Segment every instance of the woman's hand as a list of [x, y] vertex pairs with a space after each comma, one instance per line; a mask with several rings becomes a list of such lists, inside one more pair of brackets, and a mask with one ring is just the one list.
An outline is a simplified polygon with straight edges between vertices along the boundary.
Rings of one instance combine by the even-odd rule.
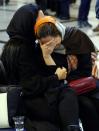
[[43, 55], [43, 57], [49, 57], [52, 53], [56, 45], [54, 39], [52, 39], [52, 40], [48, 42], [43, 44], [41, 42], [40, 45]]
[[54, 41], [56, 45], [55, 48], [58, 48], [61, 44], [62, 39], [60, 38], [62, 37], [58, 36], [54, 38]]
[[68, 64], [68, 68], [69, 72], [72, 70], [76, 70], [78, 66], [78, 60], [76, 56], [77, 55], [68, 55], [67, 58]]
[[97, 57], [97, 54], [94, 52], [92, 52], [91, 54], [92, 62], [93, 66], [94, 65]]
[[52, 40], [48, 41], [50, 42], [44, 43], [42, 45], [41, 41], [39, 41], [42, 52], [44, 60], [47, 66], [48, 65], [56, 65], [51, 55], [56, 45], [55, 46], [55, 42], [53, 38]]
[[67, 75], [67, 71], [66, 68], [62, 67], [64, 68], [57, 68], [56, 72], [55, 73], [58, 77], [59, 80], [63, 80], [66, 79]]

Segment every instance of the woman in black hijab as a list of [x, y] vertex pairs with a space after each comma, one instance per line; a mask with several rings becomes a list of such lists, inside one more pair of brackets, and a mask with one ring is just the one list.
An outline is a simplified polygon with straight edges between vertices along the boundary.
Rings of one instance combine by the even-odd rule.
[[34, 50], [35, 37], [33, 29], [34, 24], [35, 24], [38, 13], [38, 8], [35, 6], [31, 4], [27, 4], [29, 5], [25, 5], [18, 9], [14, 15], [10, 23], [7, 28], [7, 32], [10, 38], [10, 39], [5, 46], [2, 54], [1, 59], [3, 62], [6, 69], [8, 81], [8, 84], [18, 84], [19, 82], [18, 64], [19, 58], [20, 51], [23, 51], [25, 47], [25, 45], [32, 46]]
[[35, 37], [33, 29], [34, 26], [38, 15], [38, 11], [39, 11], [38, 7], [32, 4], [27, 4], [29, 5], [25, 5], [18, 9], [11, 20], [10, 23], [7, 28], [7, 32], [10, 38], [17, 36], [22, 37], [25, 39], [29, 40], [31, 42], [35, 42]]
[[[22, 86], [24, 99], [25, 103], [26, 117], [30, 119], [26, 122], [26, 127], [28, 131], [47, 131], [45, 130], [52, 131], [58, 131], [60, 128], [65, 131], [80, 131], [78, 124], [78, 106], [77, 102], [76, 95], [71, 89], [65, 89], [66, 91], [62, 90], [66, 87], [60, 85], [60, 80], [62, 80], [66, 77], [66, 70], [64, 69], [58, 69], [61, 71], [57, 71], [57, 68], [59, 67], [53, 66], [47, 66], [42, 58], [42, 55], [40, 58], [39, 56], [41, 53], [39, 49], [36, 50], [36, 47], [34, 31], [34, 25], [38, 15], [38, 8], [35, 6], [31, 4], [23, 6], [19, 9], [18, 10], [13, 17], [7, 29], [7, 32], [10, 38], [10, 39], [6, 44], [3, 51], [1, 58], [5, 67], [5, 68], [7, 75], [8, 84], [17, 84]], [[60, 75], [60, 79], [59, 78]]]

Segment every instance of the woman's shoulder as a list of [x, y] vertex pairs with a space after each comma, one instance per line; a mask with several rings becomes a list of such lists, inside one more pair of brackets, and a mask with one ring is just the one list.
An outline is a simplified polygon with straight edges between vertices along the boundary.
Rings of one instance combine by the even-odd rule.
[[75, 38], [75, 35], [79, 35], [78, 36], [82, 35], [86, 35], [84, 32], [79, 29], [75, 27], [66, 27], [65, 34], [65, 40], [67, 36], [68, 38], [69, 36], [69, 38], [74, 36]]
[[88, 34], [86, 34], [82, 31], [74, 27], [69, 27], [65, 29], [67, 30], [66, 31], [64, 39], [63, 44], [65, 47], [67, 51], [67, 53], [72, 54], [84, 54], [88, 53], [96, 51], [95, 50], [95, 48], [93, 43], [89, 37], [86, 35]]

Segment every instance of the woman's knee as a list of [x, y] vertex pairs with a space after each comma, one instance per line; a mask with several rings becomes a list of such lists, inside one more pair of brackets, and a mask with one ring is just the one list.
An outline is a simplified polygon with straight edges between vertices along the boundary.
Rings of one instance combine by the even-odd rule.
[[77, 96], [76, 92], [72, 89], [70, 88], [66, 88], [68, 89], [63, 90], [61, 94], [62, 95], [67, 99], [74, 100], [78, 101], [77, 100]]
[[67, 106], [73, 109], [73, 108], [78, 111], [78, 101], [77, 96], [74, 90], [69, 88], [66, 89], [61, 92], [60, 98], [60, 102], [61, 106], [63, 105], [64, 107], [68, 107]]

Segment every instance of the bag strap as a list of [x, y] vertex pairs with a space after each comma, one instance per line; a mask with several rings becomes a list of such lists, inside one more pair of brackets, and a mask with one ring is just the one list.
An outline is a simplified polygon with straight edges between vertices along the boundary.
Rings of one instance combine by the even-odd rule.
[[2, 71], [5, 78], [5, 80], [7, 80], [6, 77], [6, 73], [5, 68], [2, 61], [0, 59], [0, 66]]

